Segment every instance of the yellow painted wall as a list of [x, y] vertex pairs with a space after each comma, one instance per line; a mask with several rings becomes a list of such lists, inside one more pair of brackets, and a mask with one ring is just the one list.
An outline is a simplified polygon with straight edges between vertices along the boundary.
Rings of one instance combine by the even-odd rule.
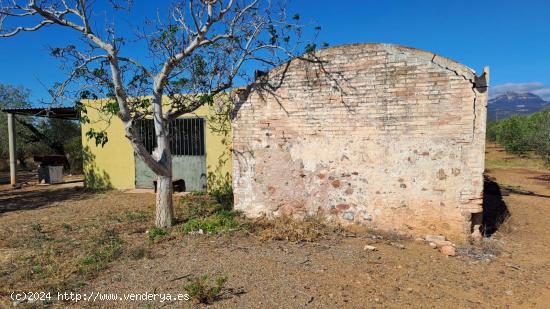
[[[130, 143], [125, 136], [122, 121], [116, 117], [110, 118], [98, 110], [105, 101], [98, 100], [83, 102], [87, 109], [86, 115], [90, 122], [82, 125], [82, 138], [84, 153], [84, 173], [87, 186], [95, 188], [109, 187], [116, 189], [135, 189], [135, 168], [134, 153]], [[232, 137], [216, 131], [211, 126], [220, 127], [214, 124], [215, 107], [203, 106], [193, 113], [184, 115], [183, 117], [205, 117], [206, 124], [205, 131], [205, 142], [207, 171], [210, 179], [213, 175], [230, 177], [231, 173], [230, 142]], [[86, 133], [91, 129], [97, 131], [106, 130], [108, 141], [103, 147], [95, 144], [95, 139], [88, 139]]]

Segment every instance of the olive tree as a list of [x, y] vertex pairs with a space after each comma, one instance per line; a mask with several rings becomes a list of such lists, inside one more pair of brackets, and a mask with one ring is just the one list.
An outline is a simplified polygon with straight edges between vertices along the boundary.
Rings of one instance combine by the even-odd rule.
[[[172, 186], [172, 159], [170, 149], [170, 136], [168, 127], [171, 120], [207, 104], [212, 104], [218, 97], [235, 98], [229, 93], [237, 86], [247, 85], [236, 98], [242, 100], [254, 86], [254, 73], [255, 69], [266, 70], [302, 53], [315, 48], [314, 44], [302, 41], [304, 31], [313, 38], [319, 28], [308, 30], [300, 23], [298, 14], [287, 15], [284, 1], [254, 0], [201, 0], [157, 1], [154, 9], [146, 12], [147, 17], [141, 18], [131, 1], [55, 0], [3, 0], [0, 12], [0, 37], [8, 37], [52, 27], [66, 30], [66, 45], [51, 48], [51, 54], [63, 60], [62, 68], [66, 71], [67, 80], [59, 81], [51, 92], [55, 99], [74, 97], [76, 88], [80, 99], [108, 98], [108, 103], [102, 107], [102, 112], [114, 114], [123, 122], [125, 133], [135, 152], [158, 177], [156, 201], [156, 227], [167, 227], [173, 223]], [[137, 119], [153, 117], [157, 149], [150, 155], [143, 143], [136, 126]], [[87, 135], [96, 139], [96, 143], [103, 144], [108, 140], [105, 132], [89, 131]]]

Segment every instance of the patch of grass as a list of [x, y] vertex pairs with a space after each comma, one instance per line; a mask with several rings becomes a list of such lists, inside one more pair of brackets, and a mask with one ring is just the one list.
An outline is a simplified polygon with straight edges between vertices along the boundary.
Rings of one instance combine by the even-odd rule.
[[217, 213], [223, 210], [231, 210], [225, 208], [213, 198], [211, 196], [204, 194], [199, 195], [191, 193], [180, 200], [180, 204], [182, 207], [183, 219], [187, 220], [199, 218], [205, 218], [209, 216]]
[[287, 216], [278, 217], [269, 221], [266, 217], [255, 220], [248, 220], [241, 217], [239, 212], [228, 209], [228, 206], [221, 203], [225, 198], [218, 200], [213, 195], [200, 195], [190, 194], [181, 199], [180, 204], [183, 208], [182, 210], [184, 222], [179, 228], [184, 234], [189, 234], [197, 232], [207, 234], [221, 234], [234, 231], [245, 231], [249, 233], [258, 235], [261, 240], [285, 240], [293, 242], [312, 242], [331, 234], [344, 231], [339, 227], [331, 227], [326, 224], [324, 218], [320, 216], [312, 216], [308, 217], [303, 220], [296, 220]]
[[129, 257], [135, 260], [139, 260], [145, 258], [150, 258], [151, 256], [151, 252], [147, 249], [142, 246], [138, 246], [129, 250]]
[[31, 224], [31, 229], [35, 232], [42, 232], [42, 225], [40, 223], [34, 222], [32, 223]]
[[240, 225], [236, 219], [237, 213], [232, 211], [222, 210], [207, 217], [201, 218], [194, 218], [190, 219], [182, 225], [182, 230], [186, 235], [192, 232], [201, 230], [205, 233], [212, 234], [219, 234], [227, 232], [233, 230], [238, 229]]
[[106, 268], [108, 264], [119, 257], [122, 252], [122, 242], [117, 232], [113, 229], [104, 229], [101, 233], [92, 244], [92, 247], [87, 255], [80, 259], [78, 263], [79, 268], [79, 272], [88, 276], [93, 276], [98, 272]]
[[113, 191], [91, 196], [94, 207], [102, 207], [91, 216], [73, 216], [72, 200], [59, 208], [67, 207], [70, 211], [60, 212], [54, 216], [37, 216], [32, 214], [18, 224], [9, 224], [1, 230], [0, 235], [3, 245], [0, 249], [0, 295], [8, 295], [13, 291], [25, 290], [30, 291], [61, 291], [77, 289], [85, 282], [96, 276], [120, 259], [141, 259], [150, 257], [152, 244], [141, 237], [135, 237], [138, 233], [142, 235], [148, 227], [154, 214], [150, 208], [127, 205], [105, 209], [105, 203], [117, 205], [115, 198], [124, 199], [128, 197]]
[[[9, 253], [8, 258], [4, 263], [0, 264], [0, 282], [6, 283], [5, 288], [8, 288], [8, 282], [11, 283], [11, 288], [14, 289], [26, 287], [31, 288], [53, 289], [67, 286], [66, 281], [75, 268], [71, 264], [67, 262], [67, 257], [56, 247], [52, 243], [39, 250], [14, 250]], [[1, 293], [5, 291], [5, 289], [0, 288]]]
[[527, 157], [510, 157], [508, 158], [486, 159], [485, 165], [487, 169], [492, 169], [515, 168], [522, 168], [538, 170], [544, 169], [545, 165], [543, 161], [539, 159]]
[[64, 223], [61, 225], [65, 233], [67, 233], [73, 231], [73, 228], [71, 227], [72, 226], [66, 223]]
[[56, 271], [55, 262], [55, 254], [50, 250], [45, 250], [39, 255], [26, 257], [29, 265], [28, 273], [23, 275], [30, 280], [43, 279], [53, 277]]
[[129, 211], [131, 210], [127, 210], [123, 212], [123, 214], [125, 221], [130, 222], [148, 222], [151, 218], [152, 220], [152, 213], [148, 212], [144, 210], [135, 210]]
[[118, 213], [111, 215], [111, 219], [121, 223], [142, 223], [150, 221], [152, 218], [152, 213], [144, 210], [131, 210], [125, 209], [122, 213]]
[[29, 244], [32, 247], [39, 248], [43, 247], [43, 243], [46, 241], [51, 241], [52, 239], [43, 229], [43, 228], [42, 224], [34, 222], [32, 224], [31, 222], [31, 227], [32, 235], [23, 240], [23, 243]]
[[487, 170], [494, 169], [521, 168], [536, 170], [547, 170], [548, 166], [540, 155], [533, 152], [526, 152], [522, 154], [512, 154], [508, 153], [500, 146], [492, 142], [488, 141], [486, 147], [486, 156], [485, 165]]
[[220, 298], [223, 293], [223, 289], [227, 279], [226, 277], [219, 277], [213, 282], [208, 279], [208, 275], [202, 275], [204, 276], [190, 278], [188, 283], [183, 288], [190, 297], [199, 303], [205, 304], [209, 304]]
[[41, 265], [34, 265], [36, 266], [32, 267], [32, 273], [36, 274], [40, 276], [44, 274], [44, 271]]
[[157, 239], [165, 236], [169, 233], [165, 230], [161, 228], [154, 227], [150, 229], [148, 234], [151, 241], [155, 241]]
[[[82, 280], [95, 276], [98, 272], [107, 268], [109, 264], [120, 257], [122, 253], [122, 241], [115, 229], [107, 227], [86, 229], [84, 233], [75, 233], [71, 237], [81, 237], [75, 242], [70, 241], [65, 232], [51, 234], [51, 241], [45, 242], [39, 247], [31, 247], [21, 243], [21, 247], [9, 249], [7, 258], [0, 265], [0, 282], [6, 283], [5, 288], [15, 289], [46, 290], [62, 290], [75, 288], [81, 284]], [[44, 233], [43, 228], [35, 225], [31, 233]], [[1, 287], [0, 292], [5, 293], [5, 289]]]
[[260, 240], [285, 240], [293, 242], [312, 242], [325, 237], [335, 232], [340, 227], [331, 227], [326, 224], [322, 217], [318, 216], [312, 217], [308, 217], [303, 220], [297, 220], [288, 216], [282, 216], [270, 220], [264, 217], [256, 221], [255, 224]]
[[220, 234], [232, 231], [237, 230], [242, 226], [237, 219], [240, 213], [230, 210], [228, 206], [220, 203], [212, 196], [204, 194], [191, 194], [181, 199], [180, 203], [182, 210], [184, 222], [179, 229], [185, 234], [201, 231], [208, 234]]

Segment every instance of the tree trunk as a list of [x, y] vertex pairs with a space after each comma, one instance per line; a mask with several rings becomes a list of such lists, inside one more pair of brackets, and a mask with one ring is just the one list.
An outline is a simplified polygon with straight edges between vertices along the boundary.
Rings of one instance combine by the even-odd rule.
[[157, 158], [157, 162], [166, 169], [164, 174], [158, 174], [157, 182], [156, 205], [156, 219], [155, 223], [156, 227], [161, 228], [169, 227], [173, 225], [174, 214], [172, 196], [173, 191], [172, 184], [172, 160], [167, 125], [163, 124], [159, 119], [161, 117], [155, 117], [155, 126], [157, 142], [157, 147], [154, 152], [154, 156]]
[[156, 227], [161, 228], [169, 227], [172, 225], [174, 216], [172, 196], [172, 176], [158, 176], [157, 184], [156, 203], [156, 221], [155, 223]]

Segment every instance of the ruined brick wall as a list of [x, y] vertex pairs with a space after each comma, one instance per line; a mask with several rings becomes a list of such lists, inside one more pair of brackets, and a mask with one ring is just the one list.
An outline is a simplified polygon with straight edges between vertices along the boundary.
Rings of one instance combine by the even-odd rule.
[[233, 124], [233, 179], [236, 208], [253, 217], [264, 214], [270, 217], [285, 214], [297, 217], [312, 216], [320, 212], [334, 223], [355, 224], [409, 235], [442, 234], [455, 239], [464, 239], [472, 231], [471, 216], [482, 211], [482, 201], [487, 90], [487, 73], [478, 78], [471, 69], [446, 58], [427, 52], [395, 45], [379, 44], [355, 44], [324, 49], [317, 52], [318, 61], [295, 60], [270, 72], [266, 78], [269, 85], [253, 92], [238, 109]]

